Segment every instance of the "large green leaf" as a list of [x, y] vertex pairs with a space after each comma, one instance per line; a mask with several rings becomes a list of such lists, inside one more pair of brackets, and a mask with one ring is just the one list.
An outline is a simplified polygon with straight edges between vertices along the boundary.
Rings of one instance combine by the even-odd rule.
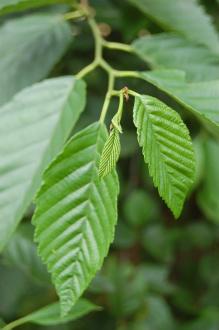
[[156, 70], [158, 71], [146, 72], [142, 73], [142, 77], [172, 97], [190, 111], [211, 130], [215, 134], [219, 135], [219, 80], [204, 82], [198, 82], [190, 83], [186, 81], [185, 73], [183, 71], [171, 70]]
[[72, 38], [69, 24], [62, 19], [61, 15], [53, 14], [36, 14], [10, 20], [0, 27], [0, 73], [0, 105], [10, 100], [13, 95], [22, 89], [40, 80], [48, 75], [52, 68], [59, 60], [66, 50]]
[[188, 130], [178, 114], [173, 110], [155, 98], [143, 95], [144, 96], [136, 96], [134, 108], [134, 123], [137, 128], [138, 138], [139, 143], [142, 148], [145, 161], [149, 167], [149, 172], [153, 179], [155, 185], [158, 189], [160, 195], [172, 211], [176, 219], [180, 215], [186, 196], [194, 181], [195, 169], [194, 153]]
[[212, 23], [210, 18], [199, 4], [197, 0], [131, 0], [127, 0], [131, 3], [140, 9], [140, 10], [151, 18], [163, 28], [164, 30], [176, 32], [195, 42], [195, 43], [207, 45], [210, 48], [218, 53], [219, 51], [219, 40], [218, 35]]
[[64, 3], [72, 3], [73, 0], [1, 0], [0, 5], [0, 15], [19, 11], [28, 9], [35, 8], [48, 5]]
[[[68, 315], [64, 317], [60, 317], [60, 304], [58, 303], [54, 303], [50, 305], [44, 307], [22, 318], [15, 321], [13, 327], [22, 325], [26, 323], [32, 323], [40, 325], [48, 326], [62, 324], [75, 320], [93, 311], [97, 311], [101, 308], [97, 306], [85, 299], [80, 299], [71, 310], [70, 310]], [[3, 326], [2, 330], [6, 329]]]
[[218, 223], [219, 221], [219, 178], [218, 174], [219, 152], [219, 140], [208, 139], [204, 144], [205, 156], [205, 162], [204, 181], [198, 195], [198, 199], [199, 205], [203, 211], [207, 218]]
[[50, 79], [26, 89], [15, 96], [13, 100], [0, 108], [0, 213], [0, 249], [1, 251], [8, 239], [21, 219], [32, 199], [34, 194], [40, 183], [42, 173], [47, 165], [60, 149], [66, 139], [84, 107], [85, 99], [85, 87], [83, 81], [78, 81], [71, 77], [62, 77], [64, 78]]
[[189, 81], [198, 81], [219, 79], [219, 61], [218, 56], [212, 53], [209, 49], [204, 46], [194, 44], [183, 37], [170, 33], [163, 33], [160, 34], [145, 36], [138, 39], [132, 44], [134, 51], [154, 69], [177, 69], [184, 70], [187, 75]]
[[115, 171], [111, 172], [108, 176], [101, 180], [98, 175], [100, 156], [107, 136], [105, 127], [98, 123], [94, 123], [78, 133], [69, 141], [64, 150], [50, 166], [44, 174], [44, 182], [38, 194], [33, 222], [36, 227], [35, 236], [41, 258], [47, 266], [61, 301], [61, 307], [62, 315], [67, 314], [101, 266], [114, 236], [114, 229], [117, 219], [117, 207], [118, 183]]

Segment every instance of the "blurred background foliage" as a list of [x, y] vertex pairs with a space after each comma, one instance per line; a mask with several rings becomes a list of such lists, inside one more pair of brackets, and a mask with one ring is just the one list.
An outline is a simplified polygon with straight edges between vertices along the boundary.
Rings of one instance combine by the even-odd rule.
[[[128, 79], [117, 82], [117, 89], [127, 85], [137, 91], [155, 95], [180, 112], [191, 132], [197, 154], [197, 174], [194, 188], [186, 204], [180, 220], [175, 221], [165, 205], [160, 199], [148, 175], [141, 153], [138, 148], [131, 118], [132, 100], [127, 104], [123, 120], [122, 151], [118, 166], [120, 181], [119, 219], [114, 242], [102, 268], [84, 295], [92, 301], [103, 307], [102, 311], [92, 313], [78, 321], [63, 325], [48, 327], [48, 329], [67, 330], [73, 329], [78, 330], [98, 329], [105, 330], [219, 330], [219, 177], [218, 173], [219, 155], [219, 144], [199, 125], [197, 121], [173, 101], [150, 84], [133, 79]], [[31, 206], [21, 224], [1, 256], [0, 263], [0, 316], [7, 322], [27, 314], [55, 300], [56, 296], [48, 274], [37, 255], [33, 239], [33, 229], [30, 223], [33, 210]], [[91, 0], [91, 5], [96, 9], [96, 18], [107, 35], [108, 40], [130, 43], [139, 36], [160, 33], [162, 29], [125, 0]], [[68, 51], [50, 74], [51, 77], [76, 73], [93, 59], [93, 41], [88, 27], [83, 21], [71, 25], [75, 36]], [[106, 74], [98, 69], [86, 78], [88, 86], [88, 99], [85, 113], [80, 120], [77, 130], [98, 118], [105, 93], [107, 82]], [[147, 64], [133, 55], [107, 50], [105, 56], [113, 66], [119, 69], [148, 70]], [[219, 26], [219, 3], [206, 0], [201, 2], [213, 18], [216, 26]], [[50, 12], [66, 11], [66, 6], [54, 6], [36, 11]], [[45, 327], [27, 324], [20, 327], [25, 330], [32, 329], [40, 330]], [[112, 99], [110, 117], [116, 110], [116, 100]], [[17, 14], [3, 17], [1, 21], [17, 16]], [[26, 16], [30, 11], [19, 13]]]

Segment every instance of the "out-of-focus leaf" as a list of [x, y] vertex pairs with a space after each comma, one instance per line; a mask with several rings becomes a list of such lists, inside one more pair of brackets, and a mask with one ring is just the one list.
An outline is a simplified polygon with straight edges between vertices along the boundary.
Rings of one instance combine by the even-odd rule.
[[204, 177], [202, 187], [198, 195], [198, 201], [199, 205], [208, 219], [213, 221], [219, 224], [219, 177], [218, 173], [219, 155], [219, 141], [217, 140], [210, 139], [205, 142], [204, 148], [205, 150], [205, 164]]
[[169, 33], [170, 34], [165, 33], [153, 35], [145, 36], [138, 39], [132, 44], [134, 51], [154, 69], [177, 69], [185, 71], [189, 81], [201, 81], [206, 80], [206, 81], [219, 79], [219, 60], [217, 55], [213, 54], [210, 50], [203, 46], [194, 44], [181, 36]]
[[0, 313], [1, 317], [5, 319], [9, 319], [14, 312], [19, 313], [20, 302], [24, 300], [25, 295], [30, 289], [30, 281], [24, 273], [14, 267], [9, 267], [1, 264], [0, 267], [0, 277], [1, 279], [0, 284], [0, 288], [1, 296], [5, 298], [0, 301]]
[[219, 135], [219, 80], [214, 81], [190, 83], [186, 81], [185, 72], [176, 70], [156, 70], [151, 72], [144, 72], [142, 75], [143, 78], [157, 87], [166, 93], [173, 98], [178, 102], [184, 107], [192, 113], [202, 122], [215, 134]]
[[36, 14], [14, 19], [8, 21], [0, 27], [0, 73], [0, 105], [10, 100], [13, 95], [22, 89], [46, 77], [53, 67], [60, 59], [65, 52], [70, 43], [72, 36], [71, 30], [69, 24], [63, 20], [62, 15], [51, 14]]
[[[181, 247], [181, 251], [188, 251], [192, 249], [193, 248], [205, 249], [210, 248], [214, 240], [214, 236], [212, 228], [208, 226], [208, 223], [200, 222], [192, 222], [186, 226], [182, 228], [180, 228], [180, 236], [176, 242], [177, 245]], [[185, 244], [186, 239], [187, 240], [187, 244]]]
[[105, 266], [105, 273], [110, 280], [112, 284], [113, 288], [112, 292], [108, 294], [108, 303], [110, 306], [111, 312], [116, 316], [127, 316], [131, 315], [139, 309], [144, 302], [146, 291], [146, 282], [144, 278], [144, 273], [140, 270], [135, 268], [131, 263], [127, 262], [120, 262], [114, 258], [110, 258]]
[[122, 249], [124, 249], [132, 247], [137, 241], [137, 237], [136, 233], [131, 226], [122, 221], [119, 221], [117, 227], [116, 226], [115, 238], [113, 244], [116, 247]]
[[125, 218], [128, 222], [130, 224], [135, 227], [135, 226], [139, 226], [143, 225], [148, 221], [155, 219], [154, 220], [158, 217], [159, 217], [159, 208], [158, 206], [152, 197], [146, 192], [142, 190], [138, 189], [139, 190], [133, 190], [128, 196], [123, 205], [123, 210]]
[[168, 305], [164, 299], [158, 296], [151, 296], [146, 299], [146, 310], [148, 311], [146, 315], [145, 322], [145, 326], [149, 329], [164, 330], [162, 329], [175, 330], [176, 326], [172, 316], [171, 311]]
[[33, 8], [35, 8], [49, 5], [58, 4], [69, 3], [73, 3], [74, 0], [1, 0], [0, 5], [0, 15], [16, 12]]
[[201, 134], [197, 136], [196, 137], [193, 141], [193, 144], [195, 153], [196, 165], [195, 175], [195, 179], [192, 189], [193, 187], [193, 191], [199, 185], [204, 175], [204, 164], [205, 160], [204, 145], [204, 139], [202, 135]]
[[207, 46], [216, 52], [219, 52], [219, 42], [218, 35], [211, 21], [211, 19], [200, 5], [197, 0], [137, 0], [127, 0], [134, 5], [147, 15], [162, 27], [164, 30], [176, 32], [197, 43], [206, 45]]
[[36, 211], [33, 218], [33, 222], [36, 228], [35, 233], [35, 239], [38, 244], [39, 254], [52, 275], [52, 279], [60, 298], [62, 316], [66, 315], [90, 283], [96, 273], [100, 268], [107, 253], [114, 236], [115, 225], [117, 221], [117, 198], [119, 190], [118, 180], [115, 170], [101, 180], [98, 175], [98, 167], [102, 150], [107, 137], [106, 127], [98, 122], [95, 122], [73, 136], [64, 149], [45, 171], [43, 178], [43, 183], [38, 193], [36, 201]]
[[180, 216], [186, 196], [191, 188], [194, 181], [195, 169], [195, 163], [194, 152], [189, 132], [178, 113], [157, 99], [150, 96], [140, 95], [135, 97], [134, 114], [134, 123], [137, 128], [138, 141], [143, 153], [145, 161], [148, 165], [150, 175], [153, 179], [154, 184], [158, 189], [159, 194], [173, 213], [176, 219]]
[[172, 242], [168, 234], [170, 232], [163, 226], [158, 224], [154, 224], [149, 226], [145, 230], [142, 235], [142, 244], [144, 247], [146, 252], [153, 257], [158, 260], [166, 262], [170, 262], [173, 258], [173, 247]]
[[125, 158], [133, 155], [138, 149], [138, 144], [136, 139], [136, 135], [135, 132], [129, 131], [126, 130], [124, 134], [121, 135], [121, 158]]
[[96, 294], [111, 293], [114, 291], [114, 288], [110, 280], [107, 276], [103, 276], [101, 273], [97, 273], [97, 274], [91, 283], [88, 289], [91, 292]]
[[0, 324], [1, 330], [2, 328], [5, 324], [5, 323], [1, 318], [0, 320]]
[[180, 330], [218, 330], [219, 318], [219, 311], [215, 309], [208, 309], [210, 310], [205, 310], [204, 312], [197, 320], [188, 322], [189, 323], [185, 325], [180, 328]]
[[[148, 296], [145, 300], [145, 305], [144, 310], [142, 310], [136, 318], [136, 321], [132, 323], [128, 329], [129, 330], [164, 330], [164, 329], [173, 330], [178, 329], [178, 328], [174, 320], [169, 307], [168, 305], [162, 297], [157, 296], [153, 295], [155, 296]], [[128, 328], [120, 328], [124, 330]]]
[[42, 263], [37, 253], [36, 247], [33, 241], [33, 229], [31, 225], [27, 224], [21, 224], [18, 229], [11, 238], [4, 251], [3, 252], [3, 257], [6, 262], [14, 266], [23, 271], [28, 275], [34, 278], [34, 279], [43, 283], [50, 283], [48, 273], [45, 266]]
[[209, 255], [205, 255], [201, 260], [199, 266], [199, 270], [201, 279], [203, 280], [208, 287], [217, 288], [218, 288], [219, 284], [219, 254], [216, 252]]
[[51, 160], [58, 152], [68, 136], [84, 107], [85, 101], [85, 86], [83, 82], [72, 77], [63, 77], [55, 79], [50, 79], [26, 89], [15, 96], [12, 101], [0, 108], [0, 218], [0, 250], [2, 250], [24, 214], [40, 184], [42, 172]]

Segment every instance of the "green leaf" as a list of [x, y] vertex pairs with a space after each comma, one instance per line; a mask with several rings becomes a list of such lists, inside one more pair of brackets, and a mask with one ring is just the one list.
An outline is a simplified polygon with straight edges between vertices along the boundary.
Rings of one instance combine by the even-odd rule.
[[72, 39], [72, 34], [69, 24], [63, 20], [61, 15], [53, 14], [40, 14], [30, 15], [14, 19], [8, 21], [0, 27], [0, 43], [1, 47], [0, 52], [0, 105], [10, 100], [13, 95], [28, 86], [46, 77], [53, 67], [60, 59], [65, 52]]
[[213, 80], [219, 78], [219, 63], [218, 56], [214, 54], [207, 48], [200, 45], [196, 45], [185, 38], [171, 33], [161, 33], [163, 34], [150, 35], [142, 37], [134, 41], [132, 45], [135, 52], [154, 69], [179, 69], [185, 71], [187, 76], [188, 80], [193, 81]]
[[35, 312], [32, 313], [24, 317], [13, 322], [13, 327], [22, 325], [26, 323], [32, 323], [46, 326], [62, 324], [75, 320], [91, 312], [100, 310], [100, 307], [97, 306], [85, 299], [79, 299], [73, 308], [70, 310], [68, 315], [64, 317], [60, 317], [60, 304], [58, 303], [54, 303], [44, 307]]
[[171, 210], [177, 219], [182, 211], [183, 204], [187, 194], [193, 184], [195, 172], [195, 166], [194, 153], [191, 140], [187, 128], [177, 113], [166, 105], [155, 98], [143, 95], [144, 96], [136, 96], [134, 108], [134, 123], [137, 128], [138, 138], [139, 145], [143, 148], [143, 153], [145, 161], [149, 167], [149, 172], [153, 179], [155, 187], [157, 187], [160, 195]]
[[99, 123], [94, 123], [73, 136], [62, 152], [46, 171], [43, 178], [44, 182], [38, 194], [36, 202], [37, 207], [33, 220], [35, 227], [35, 239], [38, 244], [38, 249], [43, 262], [47, 264], [48, 270], [52, 275], [52, 279], [61, 301], [61, 309], [62, 315], [66, 315], [86, 288], [96, 273], [100, 268], [107, 253], [114, 236], [114, 229], [117, 219], [117, 207], [118, 183], [115, 171], [103, 179], [99, 180], [98, 169], [100, 155], [107, 137], [105, 127]]
[[219, 144], [218, 140], [209, 139], [204, 143], [205, 159], [204, 178], [203, 182], [202, 187], [198, 194], [198, 201], [199, 205], [204, 213], [208, 219], [213, 221], [217, 223], [219, 222], [219, 178], [218, 174], [219, 152]]
[[20, 225], [17, 230], [12, 237], [3, 252], [3, 257], [4, 261], [12, 265], [16, 266], [16, 268], [20, 269], [26, 274], [37, 281], [39, 281], [44, 284], [51, 283], [46, 268], [42, 263], [38, 255], [37, 254], [37, 250], [35, 245], [33, 241], [33, 227], [29, 223], [25, 223]]
[[204, 10], [202, 6], [200, 6], [197, 0], [152, 0], [127, 0], [141, 10], [144, 13], [161, 26], [164, 30], [176, 32], [181, 35], [193, 41], [198, 44], [202, 44], [205, 45], [214, 51], [218, 53], [219, 51], [219, 41], [217, 32], [212, 24], [211, 19]]
[[69, 3], [71, 2], [71, 4], [73, 0], [1, 0], [0, 7], [0, 15], [5, 14], [16, 12], [33, 8], [41, 7], [43, 6], [56, 4]]
[[1, 119], [0, 124], [0, 249], [1, 251], [24, 214], [40, 184], [42, 173], [47, 165], [60, 149], [78, 118], [84, 107], [85, 99], [85, 86], [83, 82], [70, 77], [61, 77], [63, 78], [50, 79], [26, 89], [15, 96], [13, 100], [0, 108], [0, 115]]
[[1, 317], [0, 319], [0, 327], [2, 327], [6, 324], [5, 323]]
[[148, 222], [150, 221], [154, 221], [155, 219], [159, 218], [159, 206], [149, 193], [145, 192], [145, 191], [138, 188], [138, 189], [134, 190], [134, 188], [129, 194], [127, 198], [123, 203], [123, 212], [126, 220], [132, 227], [136, 227], [143, 226]]
[[117, 162], [118, 161], [121, 149], [120, 142], [120, 133], [117, 128], [113, 127], [111, 131], [109, 136], [106, 141], [101, 155], [99, 167], [99, 177], [102, 178], [109, 174], [115, 167]]
[[185, 73], [183, 71], [173, 70], [156, 70], [158, 71], [146, 72], [142, 73], [142, 78], [146, 80], [165, 92], [172, 97], [183, 106], [192, 113], [215, 134], [219, 135], [219, 80], [203, 82], [190, 83], [186, 81]]

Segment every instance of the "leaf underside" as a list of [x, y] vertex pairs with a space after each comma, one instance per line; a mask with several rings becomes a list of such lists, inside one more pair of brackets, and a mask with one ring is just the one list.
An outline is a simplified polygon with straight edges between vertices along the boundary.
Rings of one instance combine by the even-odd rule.
[[85, 86], [83, 82], [75, 80], [73, 77], [61, 77], [63, 78], [50, 79], [26, 89], [15, 96], [11, 102], [0, 108], [0, 218], [0, 250], [2, 250], [24, 214], [41, 182], [41, 177], [42, 173], [51, 160], [56, 156], [72, 129], [84, 107], [85, 101]]
[[188, 81], [204, 81], [214, 80], [219, 78], [219, 63], [218, 56], [206, 47], [201, 45], [197, 45], [183, 37], [172, 33], [163, 33], [141, 37], [133, 42], [132, 46], [136, 54], [149, 64], [154, 69], [177, 69], [185, 71]]
[[155, 185], [158, 189], [160, 195], [172, 211], [175, 217], [178, 218], [182, 210], [183, 204], [187, 194], [192, 185], [194, 178], [195, 167], [194, 154], [191, 141], [188, 130], [178, 114], [173, 110], [155, 98], [143, 95], [135, 98], [134, 113], [134, 123], [137, 128], [137, 131], [139, 144], [143, 149], [144, 158], [149, 167], [149, 172], [153, 179]]
[[0, 106], [8, 101], [18, 92], [24, 88], [39, 81], [47, 76], [53, 67], [60, 59], [67, 49], [72, 39], [72, 32], [69, 24], [63, 20], [60, 14], [45, 14], [34, 14], [8, 20], [4, 24], [0, 26], [0, 73]]
[[16, 12], [33, 8], [56, 4], [67, 3], [72, 3], [72, 0], [1, 0], [0, 7], [0, 15]]
[[64, 150], [45, 172], [43, 184], [36, 201], [36, 212], [32, 221], [36, 227], [35, 234], [35, 239], [38, 244], [38, 250], [43, 262], [47, 264], [48, 270], [52, 275], [52, 280], [60, 298], [62, 315], [67, 314], [101, 266], [114, 236], [114, 229], [117, 219], [117, 205], [118, 185], [117, 176], [115, 170], [102, 180], [98, 176], [98, 167], [101, 153], [107, 137], [105, 126], [98, 123], [94, 123], [78, 133], [69, 141]]
[[213, 24], [212, 25], [211, 17], [205, 12], [203, 7], [199, 4], [198, 0], [131, 0], [127, 0], [131, 3], [136, 6], [140, 10], [151, 18], [156, 23], [162, 27], [166, 31], [170, 31], [175, 32], [189, 39], [196, 43], [205, 45], [212, 50], [217, 53], [219, 52], [219, 40], [217, 32]]
[[115, 167], [119, 157], [121, 148], [120, 143], [120, 134], [118, 130], [114, 127], [111, 131], [109, 136], [105, 144], [101, 155], [99, 167], [99, 177], [102, 178], [109, 174], [114, 168]]
[[201, 121], [202, 121], [211, 132], [219, 136], [219, 80], [199, 82], [190, 83], [186, 81], [185, 72], [178, 70], [157, 70], [149, 72], [142, 72], [142, 78], [143, 78], [157, 87], [168, 94], [181, 104], [192, 113]]

